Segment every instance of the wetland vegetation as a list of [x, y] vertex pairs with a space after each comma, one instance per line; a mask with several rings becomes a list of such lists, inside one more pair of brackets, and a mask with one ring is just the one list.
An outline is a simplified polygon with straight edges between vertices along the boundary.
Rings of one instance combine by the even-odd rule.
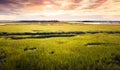
[[120, 25], [118, 24], [102, 24], [98, 25], [90, 24], [80, 24], [62, 23], [58, 23], [54, 24], [50, 23], [38, 24], [34, 24], [30, 23], [32, 24], [7, 24], [3, 26], [0, 26], [0, 70], [120, 70]]

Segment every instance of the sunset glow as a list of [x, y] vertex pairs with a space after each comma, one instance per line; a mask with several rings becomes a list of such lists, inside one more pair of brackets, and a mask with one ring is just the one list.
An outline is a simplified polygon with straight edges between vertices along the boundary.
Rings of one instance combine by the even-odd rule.
[[120, 18], [120, 1], [118, 0], [0, 0], [0, 20], [48, 20], [52, 19], [59, 20], [119, 20]]

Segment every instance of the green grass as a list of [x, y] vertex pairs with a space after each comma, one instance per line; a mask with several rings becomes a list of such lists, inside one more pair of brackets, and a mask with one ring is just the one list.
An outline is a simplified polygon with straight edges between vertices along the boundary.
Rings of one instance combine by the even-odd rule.
[[[53, 38], [37, 39], [38, 38], [32, 39], [24, 39], [16, 40], [8, 38], [9, 39], [7, 39], [3, 37], [0, 38], [0, 70], [120, 70], [120, 35], [118, 34], [111, 34], [103, 33], [100, 33], [96, 34], [86, 34], [78, 35], [71, 37], [57, 37]], [[15, 26], [17, 25], [12, 25], [0, 26], [0, 32], [6, 32], [10, 33], [15, 32], [32, 32], [32, 30], [41, 30], [44, 32], [58, 32], [65, 31], [63, 32], [80, 31], [84, 31], [82, 32], [91, 31], [116, 31], [120, 31], [120, 26], [118, 25], [95, 25], [67, 24], [52, 24], [54, 25], [46, 24], [45, 25], [39, 24], [30, 24], [23, 25], [23, 24]]]
[[8, 24], [4, 26], [0, 26], [0, 32], [34, 32], [34, 30], [38, 30], [42, 32], [64, 32], [79, 31], [120, 31], [120, 26], [115, 24], [110, 24], [112, 25], [108, 24], [101, 25], [89, 24], [74, 24], [70, 23], [72, 24], [64, 23], [66, 24], [60, 23], [52, 24], [46, 23], [48, 24], [42, 23], [44, 24], [39, 24], [35, 23], [37, 24], [21, 24], [23, 25], [17, 24], [10, 24], [12, 25]]

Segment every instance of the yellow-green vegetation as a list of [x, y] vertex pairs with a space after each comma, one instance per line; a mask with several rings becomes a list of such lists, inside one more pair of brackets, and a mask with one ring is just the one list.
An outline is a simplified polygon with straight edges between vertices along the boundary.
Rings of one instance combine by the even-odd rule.
[[[120, 70], [120, 25], [102, 25], [104, 24], [98, 25], [94, 25], [74, 24], [70, 24], [64, 23], [66, 24], [60, 23], [52, 24], [46, 23], [48, 24], [43, 23], [45, 24], [11, 24], [3, 26], [0, 26], [0, 70]], [[42, 36], [45, 36], [46, 38], [36, 38], [36, 36], [41, 36], [41, 32], [43, 33]], [[22, 37], [22, 39], [14, 39], [11, 37]], [[73, 32], [75, 32], [82, 32], [84, 33], [79, 33], [77, 34]], [[47, 33], [47, 36], [51, 36], [53, 37], [47, 38], [46, 36]], [[85, 33], [88, 32], [95, 32], [97, 33]], [[69, 35], [73, 35], [74, 36], [69, 36]], [[27, 37], [31, 36], [30, 37], [30, 38]], [[61, 32], [63, 33], [58, 33]]]
[[17, 24], [7, 24], [3, 26], [0, 26], [0, 32], [30, 32], [39, 31], [43, 32], [41, 31], [46, 32], [59, 32], [57, 31], [62, 32], [77, 31], [120, 31], [120, 26], [115, 24], [110, 24], [112, 25], [108, 24], [101, 25], [89, 24], [81, 24], [67, 23], [58, 23], [54, 24], [56, 23], [51, 24], [53, 23], [48, 24], [50, 23], [46, 23], [36, 24], [38, 23], [32, 24], [28, 24], [20, 23], [22, 24], [19, 23]]

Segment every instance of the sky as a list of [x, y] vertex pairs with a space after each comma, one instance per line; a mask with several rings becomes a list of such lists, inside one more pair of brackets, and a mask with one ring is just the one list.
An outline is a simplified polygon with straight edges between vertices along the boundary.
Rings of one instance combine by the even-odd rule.
[[3, 20], [64, 20], [62, 21], [71, 20], [78, 20], [76, 21], [85, 20], [120, 20], [120, 0], [0, 0], [0, 18], [1, 22]]

